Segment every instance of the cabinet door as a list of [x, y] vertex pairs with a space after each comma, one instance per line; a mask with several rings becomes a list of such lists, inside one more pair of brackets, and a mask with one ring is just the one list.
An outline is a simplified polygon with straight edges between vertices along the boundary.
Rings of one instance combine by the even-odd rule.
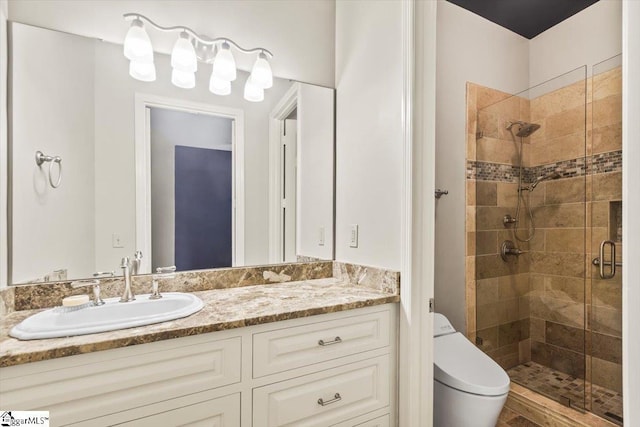
[[240, 427], [240, 393], [231, 395], [195, 404], [171, 410], [143, 418], [134, 420], [120, 424], [118, 426], [137, 427], [178, 426], [203, 427]]
[[[56, 425], [63, 425], [119, 412], [235, 383], [240, 382], [241, 338], [233, 338], [188, 345], [131, 356], [128, 352], [113, 351], [122, 357], [107, 360], [85, 362], [94, 354], [74, 356], [76, 364], [62, 369], [52, 369], [29, 375], [9, 377], [3, 375], [0, 384], [2, 391], [2, 405], [11, 408], [22, 408], [30, 410], [49, 410]], [[161, 343], [144, 344], [150, 349], [158, 348]]]
[[254, 350], [253, 355], [254, 378], [260, 377], [345, 356], [388, 346], [390, 342], [391, 314], [389, 309], [365, 315], [346, 317], [341, 319], [254, 334], [253, 339]]
[[300, 426], [310, 426], [325, 427], [389, 405], [390, 397], [389, 356], [385, 355], [270, 385], [254, 389], [253, 427]]

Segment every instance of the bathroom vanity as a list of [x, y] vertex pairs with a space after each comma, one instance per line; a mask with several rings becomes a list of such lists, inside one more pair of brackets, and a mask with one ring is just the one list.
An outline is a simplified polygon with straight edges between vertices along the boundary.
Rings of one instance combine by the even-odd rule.
[[36, 310], [17, 311], [8, 315], [3, 326], [0, 356], [0, 386], [3, 408], [50, 410], [52, 425], [96, 426], [103, 425], [134, 425], [281, 426], [288, 425], [331, 426], [394, 426], [396, 414], [397, 293], [358, 285], [337, 276], [293, 282], [236, 287], [193, 292], [204, 301], [204, 309], [190, 317], [147, 326], [97, 334], [44, 340], [18, 341], [6, 335], [8, 329]]

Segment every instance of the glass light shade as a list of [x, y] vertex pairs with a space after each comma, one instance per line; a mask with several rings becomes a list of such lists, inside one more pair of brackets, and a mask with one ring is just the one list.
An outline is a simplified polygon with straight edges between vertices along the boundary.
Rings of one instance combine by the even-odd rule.
[[209, 86], [209, 90], [214, 94], [223, 96], [231, 94], [231, 82], [218, 78], [213, 71], [210, 78]]
[[246, 82], [244, 89], [244, 97], [247, 101], [254, 102], [260, 102], [264, 100], [264, 89], [252, 82], [251, 76], [249, 77]]
[[273, 77], [271, 68], [266, 56], [264, 53], [260, 53], [252, 69], [251, 75], [251, 79], [254, 84], [263, 88], [263, 89], [267, 89], [273, 87]]
[[151, 82], [156, 80], [156, 71], [154, 63], [151, 61], [138, 61], [130, 60], [129, 71], [130, 76], [138, 80], [147, 82]]
[[186, 89], [190, 89], [195, 87], [195, 72], [187, 72], [174, 68], [172, 71], [171, 81], [175, 86]]
[[125, 38], [124, 45], [124, 53], [125, 57], [131, 60], [136, 61], [148, 58], [149, 57], [153, 58], [153, 49], [149, 38], [140, 19], [135, 19], [132, 23]]
[[223, 80], [229, 81], [234, 81], [237, 77], [235, 60], [231, 51], [229, 44], [225, 42], [222, 47], [217, 54], [214, 60], [213, 65], [213, 73], [215, 73], [217, 77]]
[[173, 68], [186, 72], [193, 72], [197, 71], [197, 56], [194, 47], [189, 40], [188, 36], [184, 31], [176, 41], [173, 48], [171, 56], [171, 64]]

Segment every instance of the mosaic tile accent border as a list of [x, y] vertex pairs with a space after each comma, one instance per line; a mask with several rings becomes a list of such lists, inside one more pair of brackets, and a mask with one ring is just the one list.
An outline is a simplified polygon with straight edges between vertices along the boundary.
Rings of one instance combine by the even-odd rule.
[[[597, 174], [616, 172], [622, 172], [622, 150], [597, 154], [590, 156], [572, 159], [528, 168], [524, 167], [523, 176], [524, 183], [532, 183], [536, 178], [556, 171], [560, 173], [563, 178], [570, 178], [592, 173]], [[512, 165], [467, 160], [466, 165], [466, 176], [467, 180], [477, 180], [516, 183], [518, 180], [519, 168]]]

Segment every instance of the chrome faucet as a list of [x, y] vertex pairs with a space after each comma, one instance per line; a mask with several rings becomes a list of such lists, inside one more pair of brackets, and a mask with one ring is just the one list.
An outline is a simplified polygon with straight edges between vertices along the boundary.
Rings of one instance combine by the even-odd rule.
[[135, 300], [131, 287], [131, 262], [129, 257], [124, 257], [121, 261], [121, 267], [123, 271], [123, 277], [125, 285], [125, 288], [122, 296], [119, 302], [129, 302]]

